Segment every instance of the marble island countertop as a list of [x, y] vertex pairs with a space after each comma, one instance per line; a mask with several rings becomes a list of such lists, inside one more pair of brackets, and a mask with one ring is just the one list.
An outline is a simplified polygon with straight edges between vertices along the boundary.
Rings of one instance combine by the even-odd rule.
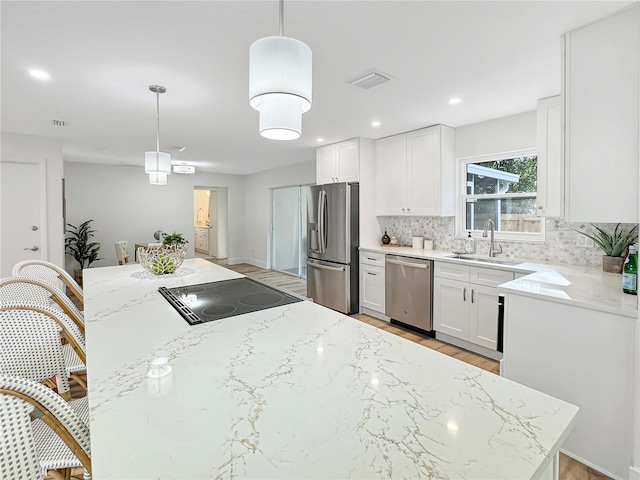
[[630, 317], [638, 317], [638, 307], [637, 296], [623, 294], [621, 286], [621, 274], [604, 273], [600, 267], [575, 266], [563, 264], [554, 264], [533, 259], [518, 258], [498, 256], [494, 259], [497, 263], [491, 263], [491, 259], [485, 255], [471, 255], [472, 259], [464, 259], [456, 258], [456, 254], [448, 251], [426, 250], [414, 249], [410, 247], [373, 247], [360, 247], [360, 251], [400, 255], [410, 257], [431, 259], [431, 260], [465, 264], [472, 266], [512, 271], [523, 276], [499, 286], [500, 290], [544, 299], [607, 312]]
[[[241, 275], [200, 259], [190, 259], [173, 275], [155, 278], [137, 265], [88, 269], [84, 273], [93, 477], [97, 479], [217, 478], [419, 478], [446, 479], [537, 478], [547, 469], [571, 428], [578, 408], [318, 305], [305, 301], [190, 327], [157, 292], [158, 288], [237, 278]], [[159, 379], [147, 376], [152, 359], [168, 356], [172, 371]]]

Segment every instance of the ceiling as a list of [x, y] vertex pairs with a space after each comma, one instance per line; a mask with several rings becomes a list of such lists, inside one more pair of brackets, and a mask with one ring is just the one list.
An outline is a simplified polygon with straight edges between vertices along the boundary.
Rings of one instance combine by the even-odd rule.
[[[357, 136], [378, 138], [439, 123], [454, 127], [535, 109], [537, 99], [560, 93], [561, 35], [612, 13], [633, 2], [600, 1], [468, 1], [285, 1], [285, 35], [303, 40], [313, 51], [313, 107], [303, 117], [302, 138], [286, 142], [263, 139], [258, 132], [258, 114], [248, 104], [248, 75], [249, 45], [258, 38], [278, 34], [278, 1], [231, 1], [1, 1], [1, 130], [63, 139], [64, 160], [144, 166], [143, 152], [155, 149], [156, 96], [147, 89], [150, 84], [164, 85], [168, 92], [160, 97], [161, 149], [172, 153], [173, 159], [196, 163], [199, 171], [246, 174], [313, 159], [318, 137], [324, 138], [326, 144]], [[347, 84], [349, 80], [373, 67], [393, 76], [392, 81], [366, 91]], [[27, 71], [34, 68], [45, 70], [53, 77], [46, 82], [32, 78]], [[67, 127], [51, 126], [53, 118], [68, 121]], [[463, 99], [457, 106], [447, 103], [452, 96]], [[169, 146], [187, 146], [183, 152], [168, 150]], [[382, 122], [378, 128], [371, 127], [373, 119]]]

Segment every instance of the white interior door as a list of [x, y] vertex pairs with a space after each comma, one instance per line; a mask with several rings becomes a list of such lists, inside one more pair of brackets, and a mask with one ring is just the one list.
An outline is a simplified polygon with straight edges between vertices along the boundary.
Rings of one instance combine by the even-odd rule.
[[217, 196], [218, 192], [215, 190], [211, 190], [209, 200], [209, 214], [210, 218], [209, 241], [208, 250], [210, 256], [218, 257], [218, 207]]
[[44, 161], [36, 161], [29, 163], [2, 161], [0, 167], [0, 273], [2, 277], [10, 276], [12, 267], [18, 262], [29, 259], [47, 259], [46, 228], [46, 173]]

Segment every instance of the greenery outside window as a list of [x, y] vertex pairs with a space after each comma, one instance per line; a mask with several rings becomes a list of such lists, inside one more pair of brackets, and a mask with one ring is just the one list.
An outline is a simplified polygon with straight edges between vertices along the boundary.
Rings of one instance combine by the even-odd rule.
[[503, 240], [523, 240], [540, 241], [544, 240], [544, 218], [537, 216], [537, 156], [534, 149], [506, 154], [464, 159], [461, 164], [463, 181], [462, 214], [461, 231], [483, 231], [486, 220], [494, 220], [496, 237]]

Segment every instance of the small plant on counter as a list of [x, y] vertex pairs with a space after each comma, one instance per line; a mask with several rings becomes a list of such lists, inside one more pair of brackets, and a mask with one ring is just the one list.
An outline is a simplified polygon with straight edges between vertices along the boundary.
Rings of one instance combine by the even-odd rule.
[[163, 239], [163, 245], [167, 246], [172, 245], [183, 245], [189, 242], [185, 239], [183, 235], [175, 232], [171, 234], [162, 233]]
[[628, 251], [628, 247], [637, 242], [638, 238], [637, 232], [638, 225], [633, 226], [629, 231], [622, 230], [620, 222], [615, 227], [612, 235], [596, 225], [592, 224], [590, 225], [597, 231], [593, 233], [589, 233], [578, 230], [575, 231], [585, 236], [593, 241], [604, 251], [605, 255], [603, 258], [603, 270], [612, 273], [621, 273], [623, 264]]

